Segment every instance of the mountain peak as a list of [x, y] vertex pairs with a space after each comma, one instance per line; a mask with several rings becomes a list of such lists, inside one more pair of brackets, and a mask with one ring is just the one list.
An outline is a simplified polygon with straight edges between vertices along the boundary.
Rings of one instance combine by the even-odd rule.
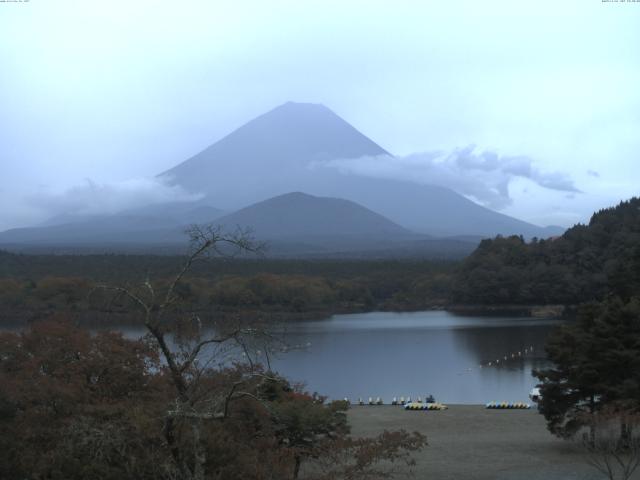
[[[302, 133], [311, 138], [316, 135], [328, 138], [326, 133], [332, 134], [344, 130], [343, 134], [350, 133], [365, 137], [352, 126], [329, 108], [319, 103], [309, 103], [288, 101], [251, 120], [230, 135], [233, 135], [244, 130], [260, 127], [268, 129], [272, 133], [282, 133], [283, 129], [290, 133]], [[331, 132], [325, 133], [325, 129], [331, 129]], [[373, 144], [371, 140], [367, 140]]]
[[313, 198], [317, 198], [312, 195], [300, 191], [296, 191], [292, 192], [286, 193], [272, 198], [278, 198], [296, 200], [301, 200]]
[[272, 111], [278, 109], [300, 110], [305, 109], [312, 110], [316, 110], [318, 111], [323, 110], [328, 111], [332, 113], [330, 109], [323, 104], [319, 103], [301, 102], [288, 101], [274, 108]]
[[[180, 185], [192, 191], [218, 194], [225, 192], [228, 179], [246, 179], [245, 188], [260, 188], [256, 183], [277, 182], [284, 172], [294, 169], [305, 169], [315, 161], [384, 155], [389, 153], [368, 138], [323, 104], [287, 102], [251, 120], [228, 135], [191, 158], [162, 174], [172, 183]], [[234, 192], [227, 192], [222, 197], [230, 198]], [[222, 198], [222, 208], [228, 207]]]
[[347, 236], [358, 237], [408, 236], [412, 233], [388, 219], [354, 202], [345, 199], [315, 196], [301, 192], [291, 192], [267, 199], [239, 210], [229, 215], [217, 219], [217, 223], [229, 226], [240, 226], [252, 228], [258, 237], [263, 238], [338, 237]]

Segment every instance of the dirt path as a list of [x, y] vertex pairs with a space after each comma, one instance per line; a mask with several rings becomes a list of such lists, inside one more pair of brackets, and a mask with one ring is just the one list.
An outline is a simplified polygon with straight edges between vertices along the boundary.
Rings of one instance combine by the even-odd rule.
[[[486, 410], [484, 406], [456, 405], [445, 411], [406, 411], [396, 406], [354, 406], [348, 411], [353, 435], [364, 436], [376, 435], [384, 430], [403, 429], [410, 431], [416, 430], [427, 436], [430, 445], [416, 456], [415, 478], [432, 480], [465, 479], [482, 480], [597, 480], [605, 478], [586, 463], [585, 459], [573, 444], [555, 438], [546, 430], [544, 418], [534, 410]], [[633, 479], [640, 478], [639, 471]]]

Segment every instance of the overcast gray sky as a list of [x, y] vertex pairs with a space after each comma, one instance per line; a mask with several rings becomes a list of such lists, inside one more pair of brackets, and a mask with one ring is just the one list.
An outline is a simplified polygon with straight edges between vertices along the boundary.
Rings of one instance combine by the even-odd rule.
[[[104, 191], [129, 191], [145, 184], [144, 178], [168, 169], [217, 140], [251, 118], [288, 100], [325, 104], [386, 149], [404, 158], [387, 175], [403, 178], [413, 168], [430, 175], [432, 166], [454, 161], [454, 171], [437, 177], [440, 181], [484, 171], [478, 179], [507, 194], [507, 201], [483, 201], [506, 213], [539, 224], [569, 225], [587, 219], [592, 211], [640, 193], [640, 2], [604, 2], [600, 0], [471, 1], [242, 1], [95, 1], [30, 0], [26, 3], [0, 3], [0, 229], [27, 224], [48, 214], [42, 200], [90, 180]], [[504, 158], [507, 166], [494, 169], [500, 177], [491, 180], [489, 168], [459, 161], [456, 153], [468, 151], [475, 144], [476, 159]], [[514, 165], [521, 171], [523, 160], [532, 175], [513, 174]], [[549, 183], [560, 181], [571, 188], [549, 189]], [[160, 198], [177, 192], [150, 193]], [[420, 158], [432, 163], [422, 168]]]

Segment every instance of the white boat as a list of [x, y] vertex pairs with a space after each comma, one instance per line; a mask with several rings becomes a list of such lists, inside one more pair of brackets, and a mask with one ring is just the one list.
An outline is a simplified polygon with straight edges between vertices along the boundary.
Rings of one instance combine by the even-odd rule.
[[534, 402], [538, 402], [540, 401], [542, 397], [540, 391], [541, 390], [537, 387], [532, 388], [532, 389], [529, 394], [529, 398]]

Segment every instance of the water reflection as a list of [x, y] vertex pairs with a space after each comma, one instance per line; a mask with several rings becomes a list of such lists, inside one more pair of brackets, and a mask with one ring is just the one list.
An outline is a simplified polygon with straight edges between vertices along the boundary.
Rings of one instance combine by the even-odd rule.
[[[270, 358], [273, 369], [295, 382], [303, 381], [308, 389], [335, 398], [382, 397], [387, 403], [395, 396], [423, 396], [433, 394], [439, 401], [451, 403], [485, 403], [491, 401], [527, 401], [527, 394], [537, 381], [531, 376], [531, 370], [547, 365], [544, 355], [544, 345], [549, 332], [561, 321], [520, 318], [458, 316], [442, 311], [404, 313], [378, 312], [360, 314], [336, 315], [326, 320], [289, 323], [273, 332], [293, 348]], [[210, 366], [229, 363], [233, 358], [242, 359], [241, 352], [236, 349], [211, 345], [201, 356], [201, 362], [211, 361]], [[147, 332], [142, 325], [115, 327], [128, 338], [139, 338]]]
[[559, 321], [497, 317], [460, 317], [441, 311], [429, 312], [399, 313], [380, 312], [350, 315], [337, 315], [328, 320], [316, 322], [303, 322], [288, 326], [285, 335], [290, 344], [311, 345], [303, 350], [292, 351], [271, 361], [276, 369], [293, 380], [305, 380], [308, 388], [335, 398], [380, 396], [388, 401], [394, 396], [424, 396], [430, 392], [439, 400], [451, 403], [483, 403], [493, 400], [524, 401], [535, 382], [530, 369], [545, 366], [543, 347], [548, 333]]

